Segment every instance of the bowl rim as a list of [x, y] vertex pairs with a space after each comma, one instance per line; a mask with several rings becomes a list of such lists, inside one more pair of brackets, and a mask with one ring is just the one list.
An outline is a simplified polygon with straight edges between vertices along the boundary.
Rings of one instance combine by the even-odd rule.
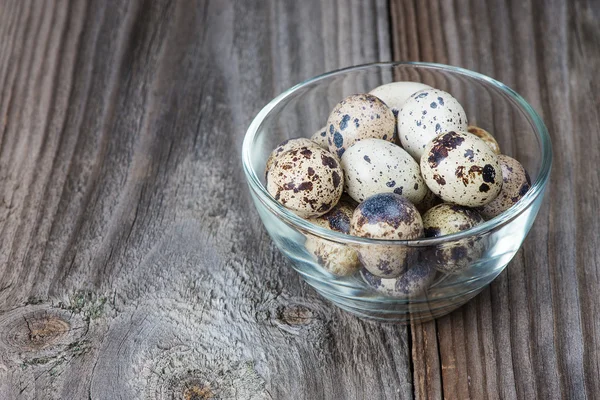
[[[550, 137], [546, 127], [541, 118], [529, 103], [515, 91], [501, 82], [480, 73], [459, 67], [436, 63], [418, 62], [375, 62], [338, 69], [311, 78], [295, 85], [278, 95], [262, 108], [252, 121], [246, 132], [242, 147], [242, 160], [244, 172], [250, 188], [264, 205], [280, 219], [287, 224], [297, 229], [325, 239], [340, 243], [347, 243], [369, 245], [399, 245], [413, 247], [422, 247], [441, 244], [469, 237], [482, 235], [497, 228], [509, 223], [530, 207], [539, 196], [543, 196], [545, 188], [550, 176], [552, 161], [552, 146]], [[304, 87], [337, 75], [378, 67], [394, 67], [397, 66], [414, 66], [428, 69], [441, 70], [469, 77], [492, 85], [507, 95], [525, 114], [530, 120], [541, 144], [542, 158], [539, 174], [524, 197], [513, 206], [499, 215], [472, 228], [460, 232], [433, 238], [422, 238], [407, 240], [395, 240], [372, 238], [364, 238], [346, 234], [321, 227], [300, 217], [279, 203], [269, 194], [252, 166], [251, 155], [256, 136], [264, 120], [279, 103]]]

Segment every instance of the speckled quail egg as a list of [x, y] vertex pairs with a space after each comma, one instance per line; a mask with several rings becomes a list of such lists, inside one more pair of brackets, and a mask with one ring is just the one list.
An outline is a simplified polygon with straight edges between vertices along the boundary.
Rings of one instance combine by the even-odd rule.
[[427, 187], [426, 193], [424, 197], [420, 202], [415, 205], [420, 214], [422, 215], [430, 209], [439, 204], [444, 202], [438, 197]]
[[266, 175], [266, 184], [268, 192], [280, 203], [301, 217], [306, 218], [316, 217], [324, 214], [331, 210], [339, 200], [343, 191], [343, 172], [335, 156], [328, 151], [313, 144], [290, 150], [279, 155], [270, 166]]
[[417, 264], [409, 269], [397, 278], [384, 278], [378, 277], [363, 269], [361, 271], [361, 275], [364, 281], [371, 287], [377, 291], [386, 295], [399, 298], [414, 298], [422, 294], [431, 284], [435, 278], [436, 274], [436, 270], [431, 265]]
[[477, 207], [491, 202], [500, 192], [502, 185], [502, 174], [498, 157], [489, 147], [486, 143], [474, 135], [464, 132], [456, 132], [452, 131], [439, 135], [427, 144], [420, 163], [422, 176], [430, 189], [444, 201], [470, 207]]
[[501, 154], [500, 147], [498, 143], [494, 137], [487, 131], [479, 127], [472, 125], [468, 127], [467, 131], [483, 140], [494, 152], [495, 154], [499, 155]]
[[520, 200], [527, 192], [530, 188], [531, 182], [529, 175], [522, 165], [517, 160], [505, 155], [499, 155], [498, 158], [501, 166], [503, 183], [502, 188], [498, 196], [489, 203], [478, 209], [485, 219], [490, 219], [498, 215], [507, 210]]
[[415, 93], [405, 102], [398, 116], [398, 133], [403, 148], [419, 162], [427, 143], [439, 134], [454, 130], [465, 131], [468, 125], [465, 111], [459, 102], [451, 95], [444, 91], [436, 89], [426, 89]]
[[[438, 237], [464, 231], [484, 222], [484, 220], [477, 211], [458, 205], [445, 203], [435, 206], [423, 215], [423, 221], [425, 237]], [[467, 238], [465, 239], [459, 239], [446, 243], [441, 244], [430, 251], [427, 255], [427, 260], [439, 270], [446, 273], [456, 273], [463, 270], [480, 257], [482, 250], [482, 246], [477, 238]]]
[[405, 101], [415, 92], [426, 89], [434, 89], [430, 86], [419, 82], [405, 81], [399, 81], [382, 85], [370, 91], [369, 93], [379, 98], [391, 108], [393, 113], [397, 116]]
[[327, 130], [325, 126], [317, 131], [312, 135], [310, 139], [314, 142], [321, 147], [325, 149], [329, 149], [328, 140]]
[[[307, 249], [315, 258], [322, 267], [332, 274], [339, 276], [349, 276], [356, 272], [359, 268], [360, 264], [357, 251], [352, 247], [346, 245], [333, 242], [310, 234], [307, 238], [305, 245]], [[354, 210], [356, 206], [351, 199], [347, 200], [343, 197], [334, 208], [326, 214], [316, 218], [309, 219], [308, 221], [325, 228], [346, 234], [350, 234], [350, 223]]]
[[280, 143], [270, 154], [266, 162], [265, 175], [270, 168], [275, 159], [282, 154], [290, 150], [299, 148], [305, 146], [314, 146], [317, 144], [309, 139], [300, 137], [298, 138], [294, 138], [288, 139]]
[[[408, 240], [423, 237], [423, 227], [421, 217], [414, 205], [404, 197], [393, 193], [380, 193], [366, 199], [358, 205], [353, 214], [350, 231], [352, 235], [369, 238], [377, 238], [395, 240]], [[375, 276], [391, 278], [399, 276], [414, 262], [417, 255], [415, 250], [404, 246], [382, 245], [371, 244], [358, 246], [359, 258], [364, 267]]]
[[438, 237], [464, 231], [484, 222], [483, 218], [476, 210], [454, 204], [444, 203], [436, 206], [427, 211], [422, 217], [425, 237]]
[[426, 193], [427, 189], [420, 172], [419, 166], [410, 155], [399, 146], [384, 140], [371, 138], [362, 140], [349, 147], [342, 156], [341, 163], [345, 176], [345, 190], [352, 198], [359, 202], [377, 193], [392, 192], [405, 197], [414, 204], [422, 201]]
[[376, 138], [390, 141], [394, 140], [393, 136], [395, 131], [395, 117], [391, 110], [385, 103], [375, 96], [368, 94], [356, 94], [347, 97], [335, 106], [329, 116], [327, 124], [328, 132], [328, 140], [329, 150], [341, 158], [345, 150], [357, 141], [368, 138]]

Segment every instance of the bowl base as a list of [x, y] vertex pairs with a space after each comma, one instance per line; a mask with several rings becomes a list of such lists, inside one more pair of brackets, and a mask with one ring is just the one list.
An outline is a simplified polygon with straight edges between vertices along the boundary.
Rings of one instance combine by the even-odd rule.
[[343, 310], [363, 319], [385, 323], [408, 325], [406, 324], [427, 322], [448, 314], [466, 303], [482, 291], [483, 288], [451, 298], [437, 299], [431, 299], [427, 301], [420, 300], [413, 303], [409, 301], [405, 304], [400, 305], [396, 304], [388, 304], [376, 303], [359, 299], [350, 299], [346, 297], [338, 296], [330, 292], [324, 292], [315, 287], [317, 292], [336, 306]]

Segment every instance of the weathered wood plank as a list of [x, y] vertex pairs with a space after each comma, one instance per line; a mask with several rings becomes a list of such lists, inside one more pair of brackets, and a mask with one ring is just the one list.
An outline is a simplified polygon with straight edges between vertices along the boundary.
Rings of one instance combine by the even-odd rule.
[[0, 397], [5, 398], [307, 398], [412, 398], [408, 328], [365, 323], [328, 305], [295, 274], [269, 240], [250, 204], [238, 156], [245, 130], [258, 109], [286, 87], [329, 69], [390, 58], [388, 4], [381, 0], [345, 2], [207, 1], [55, 2], [7, 2], [0, 7], [0, 139], [0, 378]]
[[578, 294], [583, 342], [583, 372], [587, 398], [592, 398], [600, 393], [600, 303], [597, 295], [600, 291], [600, 251], [596, 226], [600, 221], [600, 217], [597, 211], [600, 207], [598, 192], [586, 188], [600, 184], [600, 177], [596, 165], [600, 157], [600, 122], [599, 99], [595, 94], [600, 87], [598, 80], [594, 78], [600, 66], [600, 60], [593, 55], [600, 53], [600, 33], [597, 22], [600, 15], [600, 8], [596, 2], [581, 1], [569, 5], [568, 34], [568, 50], [567, 57], [570, 76], [566, 84], [570, 94], [569, 99], [573, 115], [567, 128], [572, 132], [569, 137], [574, 139], [573, 159], [568, 161], [574, 163], [574, 187], [576, 195], [574, 210], [576, 215], [576, 261], [575, 268], [577, 276]]
[[442, 397], [442, 390], [440, 377], [442, 372], [440, 366], [437, 333], [434, 322], [411, 325], [412, 353], [414, 388], [415, 397], [419, 399], [423, 398], [428, 399], [436, 399]]
[[[598, 68], [598, 58], [592, 56], [600, 51], [600, 31], [596, 22], [600, 12], [595, 2], [536, 1], [516, 2], [511, 1], [475, 2], [466, 1], [413, 3], [398, 0], [391, 3], [394, 58], [446, 62], [479, 71], [501, 80], [521, 93], [542, 115], [553, 138], [555, 160], [548, 198], [523, 248], [503, 274], [483, 293], [463, 308], [437, 321], [443, 397], [448, 398], [596, 398], [600, 392], [599, 343], [598, 293], [599, 243], [595, 230], [600, 218], [594, 210], [598, 207], [598, 156], [599, 99], [593, 94], [599, 83], [592, 78]], [[432, 363], [430, 350], [413, 334], [414, 383], [425, 381], [429, 385], [417, 391], [417, 397], [425, 399], [432, 389], [437, 394], [438, 381], [432, 381], [425, 366]], [[412, 326], [418, 332], [424, 327]], [[440, 12], [444, 19], [437, 23]]]

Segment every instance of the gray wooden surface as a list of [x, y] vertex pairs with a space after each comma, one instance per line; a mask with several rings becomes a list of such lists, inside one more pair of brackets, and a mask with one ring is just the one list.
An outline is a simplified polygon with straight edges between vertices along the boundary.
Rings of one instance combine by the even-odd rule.
[[[0, 399], [310, 399], [543, 398], [594, 399], [600, 397], [600, 213], [600, 96], [600, 26], [600, 3], [591, 1], [338, 1], [328, 0], [68, 1], [4, 0], [0, 10]], [[547, 199], [525, 244], [507, 270], [478, 297], [454, 313], [435, 322], [405, 327], [367, 323], [329, 306], [295, 274], [270, 242], [249, 200], [239, 157], [244, 131], [257, 111], [278, 93], [305, 78], [343, 66], [390, 59], [434, 61], [467, 67], [494, 77], [517, 89], [542, 114], [553, 138], [555, 162]]]

